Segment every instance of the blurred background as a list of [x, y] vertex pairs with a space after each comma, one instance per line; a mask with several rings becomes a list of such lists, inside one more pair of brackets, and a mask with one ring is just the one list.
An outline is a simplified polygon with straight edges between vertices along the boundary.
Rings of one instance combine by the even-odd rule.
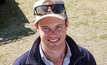
[[[94, 56], [97, 63], [97, 65], [107, 65], [107, 49], [106, 51], [107, 43], [107, 9], [106, 4], [107, 6], [107, 0], [65, 0], [65, 5], [68, 16], [69, 22], [69, 26], [67, 32], [67, 34], [73, 38], [76, 42], [78, 44], [89, 50], [93, 55]], [[33, 4], [34, 4], [36, 0], [25, 0], [27, 1], [21, 0], [7, 0], [2, 4], [0, 0], [0, 65], [12, 65], [13, 61], [18, 57], [25, 52], [30, 49], [33, 43], [38, 36], [38, 34], [35, 29], [34, 24], [34, 18], [35, 18], [33, 14]]]

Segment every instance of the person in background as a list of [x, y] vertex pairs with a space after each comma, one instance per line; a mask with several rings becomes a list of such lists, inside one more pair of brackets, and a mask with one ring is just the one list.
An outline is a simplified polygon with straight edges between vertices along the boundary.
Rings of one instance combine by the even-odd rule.
[[87, 50], [82, 47], [81, 47], [75, 43], [75, 42], [71, 37], [66, 34], [67, 29], [69, 24], [67, 17], [66, 11], [65, 9], [63, 0], [38, 0], [34, 5], [34, 13], [36, 17], [35, 20], [35, 24], [34, 22], [36, 30], [39, 32], [39, 36], [35, 41], [32, 47], [29, 51], [25, 53], [14, 61], [13, 65], [96, 65], [95, 59], [94, 58], [92, 54]]

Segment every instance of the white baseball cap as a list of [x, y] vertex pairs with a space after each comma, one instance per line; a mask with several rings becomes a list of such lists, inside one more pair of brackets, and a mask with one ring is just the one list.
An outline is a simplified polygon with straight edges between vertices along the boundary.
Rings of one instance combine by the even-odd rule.
[[[67, 19], [67, 17], [66, 12], [62, 12], [64, 13], [58, 14], [50, 13], [45, 15], [39, 16], [40, 15], [36, 15], [35, 21], [34, 25], [35, 24], [40, 21], [40, 20], [44, 18], [51, 17], [62, 19], [65, 20], [63, 19]], [[45, 2], [49, 2], [51, 4], [63, 4], [64, 6], [64, 4], [63, 0], [38, 0], [34, 5], [33, 7], [34, 11], [34, 13], [36, 13], [35, 10], [35, 8], [41, 5], [44, 5]]]

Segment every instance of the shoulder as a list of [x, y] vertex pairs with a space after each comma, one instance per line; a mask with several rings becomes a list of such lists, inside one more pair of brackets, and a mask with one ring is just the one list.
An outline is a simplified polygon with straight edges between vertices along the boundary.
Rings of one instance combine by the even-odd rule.
[[95, 65], [96, 63], [96, 62], [92, 54], [86, 49], [80, 46], [78, 46], [78, 47], [80, 51], [91, 64], [89, 65]]
[[91, 53], [86, 49], [80, 46], [78, 46], [78, 47], [80, 51], [81, 52], [86, 55]]
[[88, 57], [92, 56], [92, 54], [86, 49], [80, 46], [78, 46], [79, 49], [82, 54]]
[[25, 64], [29, 53], [29, 51], [25, 53], [19, 57], [14, 61], [13, 65], [27, 65]]

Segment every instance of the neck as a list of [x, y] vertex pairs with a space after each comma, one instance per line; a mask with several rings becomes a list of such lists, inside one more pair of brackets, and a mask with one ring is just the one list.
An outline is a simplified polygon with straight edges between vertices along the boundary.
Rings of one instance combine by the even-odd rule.
[[63, 62], [63, 60], [66, 54], [66, 44], [62, 44], [64, 45], [62, 46], [58, 49], [57, 50], [55, 49], [56, 50], [46, 49], [42, 48], [43, 51], [47, 59], [54, 63], [56, 63], [61, 62], [59, 63]]

